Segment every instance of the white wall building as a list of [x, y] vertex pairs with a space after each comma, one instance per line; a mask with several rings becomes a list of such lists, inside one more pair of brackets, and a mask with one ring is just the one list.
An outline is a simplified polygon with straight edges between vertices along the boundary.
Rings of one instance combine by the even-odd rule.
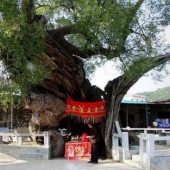
[[144, 101], [142, 102], [146, 101], [146, 96], [137, 94], [126, 94], [123, 99], [123, 100], [136, 101]]

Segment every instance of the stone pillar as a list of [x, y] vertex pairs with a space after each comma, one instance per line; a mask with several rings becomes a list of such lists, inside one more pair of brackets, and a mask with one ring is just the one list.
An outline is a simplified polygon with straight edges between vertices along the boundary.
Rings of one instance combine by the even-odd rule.
[[122, 141], [123, 155], [123, 160], [128, 159], [132, 156], [130, 156], [129, 147], [129, 137], [128, 132], [122, 132]]
[[154, 134], [148, 134], [147, 137], [147, 142], [146, 151], [149, 157], [150, 156], [154, 156], [155, 154], [155, 147]]
[[17, 141], [19, 146], [21, 146], [23, 144], [22, 137], [23, 136], [17, 136]]
[[47, 131], [45, 131], [44, 134], [44, 146], [47, 150], [47, 158], [50, 159], [51, 159], [51, 151], [50, 138], [50, 133]]
[[45, 148], [49, 148], [50, 144], [50, 139], [49, 132], [45, 131], [44, 134], [44, 146]]
[[113, 160], [117, 160], [120, 161], [119, 158], [120, 160], [119, 149], [119, 142], [118, 137], [113, 134], [112, 139], [112, 154]]
[[128, 132], [122, 132], [122, 146], [125, 150], [129, 150], [129, 139]]
[[139, 154], [142, 155], [144, 153], [146, 153], [146, 138], [145, 140], [146, 134], [144, 133], [140, 133], [139, 138], [139, 147], [140, 145]]

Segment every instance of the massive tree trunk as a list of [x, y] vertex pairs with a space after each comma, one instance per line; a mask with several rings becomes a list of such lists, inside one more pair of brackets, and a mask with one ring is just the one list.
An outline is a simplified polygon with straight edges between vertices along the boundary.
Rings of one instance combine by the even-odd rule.
[[168, 55], [161, 56], [157, 58], [153, 58], [151, 59], [154, 64], [147, 68], [148, 69], [143, 70], [143, 73], [132, 78], [128, 77], [127, 77], [124, 75], [121, 76], [112, 81], [109, 82], [105, 88], [105, 90], [107, 93], [107, 114], [106, 123], [104, 141], [105, 139], [106, 152], [107, 158], [112, 158], [112, 154], [111, 150], [112, 146], [112, 134], [115, 133], [115, 121], [119, 119], [118, 118], [120, 108], [121, 100], [122, 100], [124, 96], [130, 88], [131, 87], [137, 82], [142, 75], [155, 67], [166, 62], [166, 61], [170, 60], [170, 54], [166, 54]]
[[49, 121], [42, 123], [41, 126], [58, 126], [60, 120], [61, 120], [65, 110], [65, 101], [69, 96], [75, 100], [84, 101], [86, 100], [86, 92], [90, 89], [90, 85], [89, 81], [85, 79], [85, 73], [83, 67], [83, 62], [78, 57], [74, 56], [64, 47], [59, 44], [60, 39], [53, 39], [53, 32], [49, 32], [46, 37], [46, 56], [39, 56], [39, 60], [43, 61], [47, 65], [51, 72], [46, 78], [45, 76], [42, 82], [31, 87], [30, 96], [26, 101], [27, 107], [30, 109], [40, 117], [44, 115], [51, 115], [56, 116], [55, 120], [57, 120], [55, 124]]
[[[46, 56], [39, 56], [39, 59], [45, 63], [51, 71], [47, 78], [46, 76], [41, 83], [31, 87], [30, 96], [26, 101], [26, 108], [31, 110], [34, 113], [30, 122], [30, 131], [33, 132], [41, 131], [45, 130], [56, 129], [64, 115], [65, 109], [65, 103], [68, 96], [75, 100], [82, 101], [86, 101], [86, 92], [90, 89], [90, 85], [89, 81], [85, 79], [85, 73], [83, 67], [83, 63], [78, 57], [74, 56], [64, 47], [57, 41], [60, 39], [55, 39], [51, 38], [53, 33], [49, 32], [46, 37]], [[52, 146], [53, 150], [51, 152], [53, 157], [60, 156], [56, 154], [58, 153], [54, 153], [60, 145], [56, 143], [55, 134], [51, 139]]]

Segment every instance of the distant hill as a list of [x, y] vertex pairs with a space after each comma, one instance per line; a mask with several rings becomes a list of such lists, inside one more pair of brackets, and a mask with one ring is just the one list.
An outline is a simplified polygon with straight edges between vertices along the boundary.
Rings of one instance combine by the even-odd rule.
[[152, 92], [148, 92], [138, 93], [138, 94], [146, 96], [146, 100], [150, 102], [157, 101], [159, 101], [170, 100], [170, 86], [166, 87], [165, 87]]

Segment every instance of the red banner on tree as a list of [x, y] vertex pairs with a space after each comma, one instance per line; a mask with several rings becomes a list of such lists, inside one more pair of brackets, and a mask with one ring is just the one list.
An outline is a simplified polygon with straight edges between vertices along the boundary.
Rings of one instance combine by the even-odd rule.
[[73, 100], [69, 98], [68, 100], [67, 98], [66, 107], [66, 114], [72, 114], [77, 116], [81, 116], [86, 118], [90, 118], [105, 117], [106, 115], [106, 101], [90, 102], [83, 102], [73, 101]]

